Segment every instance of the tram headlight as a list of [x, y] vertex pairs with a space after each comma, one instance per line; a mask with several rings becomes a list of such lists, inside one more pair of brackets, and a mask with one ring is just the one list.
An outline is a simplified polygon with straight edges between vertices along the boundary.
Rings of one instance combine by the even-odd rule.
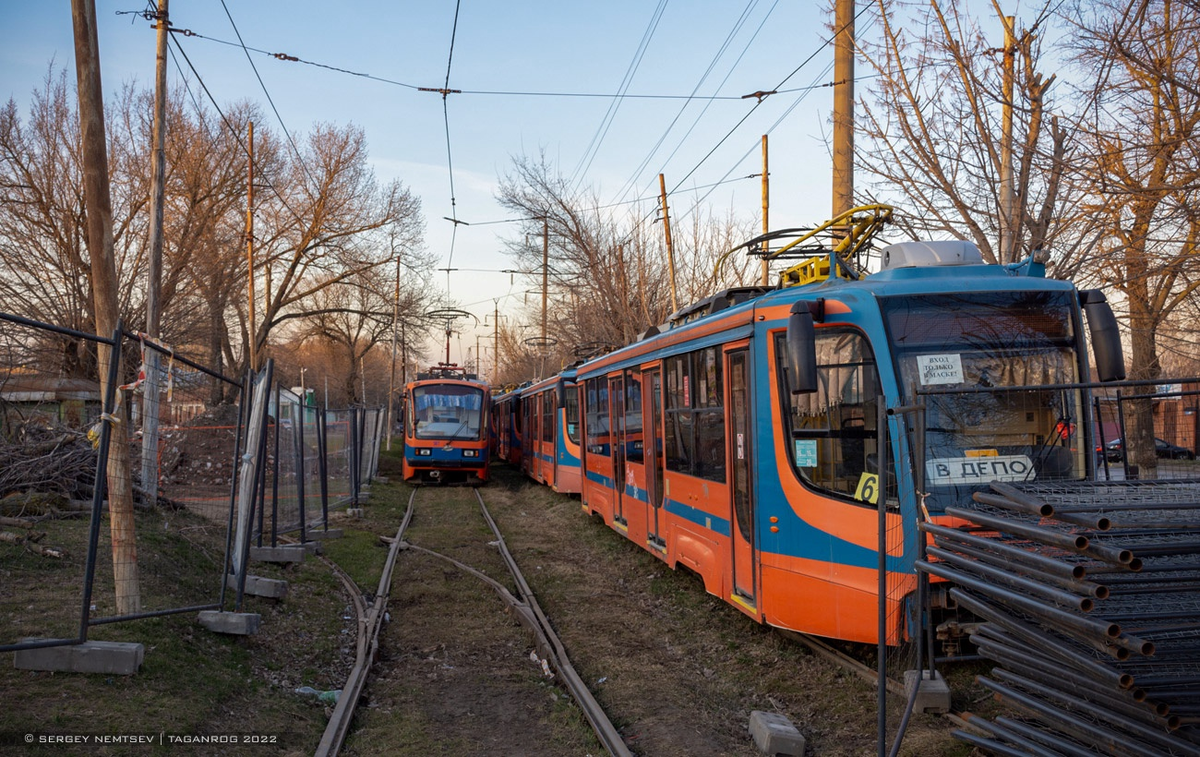
[[432, 448], [416, 448], [414, 453], [418, 456], [432, 456]]
[[463, 449], [463, 456], [467, 458], [479, 458], [479, 450], [475, 449]]

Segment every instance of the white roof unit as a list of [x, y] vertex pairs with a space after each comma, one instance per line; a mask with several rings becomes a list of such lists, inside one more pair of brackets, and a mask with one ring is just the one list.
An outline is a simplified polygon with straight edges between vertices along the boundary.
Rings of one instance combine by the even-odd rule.
[[889, 245], [882, 250], [882, 270], [915, 267], [967, 265], [984, 263], [981, 254], [975, 243], [961, 240], [951, 241], [912, 241]]

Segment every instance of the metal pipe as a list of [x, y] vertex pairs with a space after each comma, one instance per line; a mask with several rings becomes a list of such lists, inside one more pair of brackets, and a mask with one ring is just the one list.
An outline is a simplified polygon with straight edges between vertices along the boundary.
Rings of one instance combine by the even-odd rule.
[[997, 694], [1004, 700], [1032, 713], [1067, 734], [1078, 737], [1086, 743], [1092, 743], [1108, 750], [1109, 754], [1120, 754], [1143, 755], [1147, 757], [1170, 757], [1160, 750], [1149, 750], [1147, 744], [1112, 731], [1087, 720], [1068, 713], [1034, 696], [979, 675], [976, 681]]
[[1043, 572], [1029, 566], [1014, 563], [986, 550], [959, 544], [951, 546], [952, 551], [968, 556], [1002, 570], [1015, 571], [1029, 578], [1052, 585], [1069, 592], [1099, 599], [1106, 599], [1110, 594], [1109, 587], [1090, 581], [1081, 581], [1070, 578], [1063, 578], [1050, 572]]
[[979, 591], [992, 598], [1031, 614], [1047, 623], [1068, 629], [1083, 636], [1092, 635], [1099, 639], [1111, 639], [1120, 635], [1121, 630], [1118, 624], [1101, 620], [1092, 620], [1051, 605], [1046, 604], [1007, 590], [991, 585], [986, 581], [968, 576], [959, 571], [949, 569], [943, 565], [926, 561], [915, 561], [918, 568], [958, 583], [964, 587]]
[[1086, 537], [1076, 534], [1064, 534], [1044, 528], [1013, 520], [985, 514], [975, 510], [957, 507], [946, 507], [945, 514], [958, 517], [1001, 532], [1013, 534], [1049, 545], [1078, 552], [1082, 552], [1090, 542]]
[[[1158, 718], [1151, 711], [1123, 703], [1102, 707], [1096, 703], [1051, 686], [999, 668], [992, 673], [1004, 683], [1015, 685], [1037, 696], [1057, 701], [1073, 711], [1091, 715], [1104, 722], [1135, 734], [1142, 739], [1156, 743], [1168, 749], [1172, 749], [1176, 740], [1160, 730], [1166, 724], [1155, 722]], [[1174, 727], [1167, 725], [1168, 730], [1174, 730], [1179, 726], [1176, 719]]]
[[973, 596], [959, 589], [951, 589], [950, 594], [961, 605], [975, 614], [991, 621], [997, 628], [992, 628], [985, 624], [980, 628], [980, 633], [1007, 632], [1032, 648], [1044, 650], [1060, 659], [1068, 661], [1078, 670], [1083, 670], [1100, 681], [1124, 688], [1131, 688], [1135, 679], [1130, 673], [1116, 670], [1093, 657], [1084, 654], [1043, 630], [1012, 617], [986, 601]]
[[1049, 517], [1055, 512], [1053, 506], [1043, 502], [1036, 504], [1012, 499], [1008, 497], [980, 491], [973, 494], [972, 499], [977, 502], [1015, 512], [1042, 517]]
[[1051, 587], [1029, 578], [1023, 577], [949, 551], [930, 546], [927, 553], [937, 559], [961, 569], [974, 573], [979, 577], [1007, 585], [1016, 589], [1021, 589], [1048, 601], [1059, 607], [1069, 608], [1084, 612], [1090, 612], [1095, 605], [1091, 597], [1083, 596]]
[[1041, 572], [1048, 573], [1067, 579], [1083, 579], [1087, 573], [1086, 569], [1078, 564], [1070, 564], [1041, 554], [1016, 547], [995, 539], [982, 537], [966, 532], [926, 522], [919, 525], [920, 529], [934, 535], [938, 544], [943, 539], [968, 545], [993, 552], [1015, 562], [1027, 563]]

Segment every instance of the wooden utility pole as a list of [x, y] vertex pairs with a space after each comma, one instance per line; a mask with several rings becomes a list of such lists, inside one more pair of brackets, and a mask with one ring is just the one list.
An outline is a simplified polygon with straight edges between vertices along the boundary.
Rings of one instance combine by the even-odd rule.
[[[112, 337], [118, 325], [118, 286], [115, 263], [101, 74], [94, 0], [71, 0], [79, 106], [85, 207], [87, 218], [87, 243], [90, 260], [95, 324], [99, 336]], [[106, 471], [116, 608], [118, 614], [131, 614], [141, 611], [132, 489], [130, 451], [127, 442], [129, 431], [122, 421], [123, 412], [119, 408], [108, 408], [117, 416], [112, 428], [114, 442], [110, 446]], [[102, 397], [107, 395], [110, 363], [120, 360], [119, 338], [116, 347], [98, 345], [98, 358]]]
[[255, 325], [255, 309], [254, 256], [253, 216], [254, 190], [253, 126], [252, 120], [248, 125], [248, 172], [247, 195], [246, 232], [247, 256], [248, 292], [249, 367], [252, 371], [257, 369], [257, 337]]
[[1015, 262], [1017, 231], [1015, 223], [1013, 163], [1013, 113], [1015, 70], [1015, 16], [1004, 16], [1004, 28], [1001, 159], [1000, 172], [1000, 247], [1001, 263]]
[[[764, 236], [769, 232], [769, 187], [768, 154], [768, 136], [764, 134], [762, 138], [762, 227]], [[761, 286], [770, 286], [769, 262], [767, 256], [770, 247], [769, 242], [765, 238], [762, 244], [763, 258], [761, 262]]]
[[854, 28], [855, 6], [854, 0], [836, 0], [835, 13], [835, 50], [832, 172], [833, 176], [832, 213], [835, 217], [854, 207], [854, 145], [853, 141], [854, 119]]
[[668, 267], [671, 309], [672, 313], [677, 312], [678, 308], [677, 300], [675, 267], [666, 192], [664, 175], [660, 173], [659, 177], [661, 204], [665, 236], [665, 241], [668, 258]]
[[[165, 182], [166, 86], [168, 18], [168, 0], [159, 0], [156, 21], [156, 72], [155, 101], [152, 134], [151, 215], [146, 311], [146, 332], [151, 338], [158, 339], [161, 332], [161, 284]], [[159, 380], [160, 354], [152, 349], [145, 349], [143, 356], [146, 374], [143, 386], [141, 480], [147, 502], [153, 507], [157, 502], [160, 399]]]

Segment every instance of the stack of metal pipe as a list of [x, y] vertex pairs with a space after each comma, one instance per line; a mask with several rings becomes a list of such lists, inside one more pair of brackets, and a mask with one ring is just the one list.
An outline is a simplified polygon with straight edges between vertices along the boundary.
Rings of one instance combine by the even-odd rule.
[[956, 584], [949, 592], [959, 605], [983, 620], [971, 637], [981, 654], [998, 665], [979, 681], [1020, 716], [970, 720], [980, 732], [958, 731], [956, 735], [992, 753], [1006, 755], [1200, 755], [1200, 481], [1109, 481], [1062, 484], [994, 483], [968, 506], [945, 508], [960, 526], [921, 524], [932, 540], [920, 569]]

